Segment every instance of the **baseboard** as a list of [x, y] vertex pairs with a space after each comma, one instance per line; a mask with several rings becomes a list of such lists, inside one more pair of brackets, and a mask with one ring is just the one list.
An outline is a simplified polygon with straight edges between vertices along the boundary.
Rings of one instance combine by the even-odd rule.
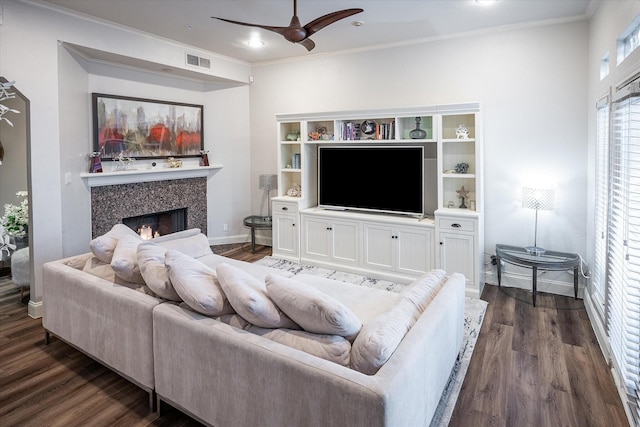
[[[544, 272], [539, 271], [537, 281], [537, 288], [538, 292], [543, 292], [567, 296], [574, 297], [574, 287], [572, 275], [563, 274], [570, 277], [571, 281], [558, 280], [551, 276], [555, 276], [558, 272]], [[532, 271], [529, 269], [524, 272], [502, 271], [502, 286], [519, 288], [528, 290], [532, 290]], [[484, 273], [484, 279], [485, 283], [498, 285], [497, 272], [492, 269], [486, 269]], [[584, 285], [579, 282], [578, 289], [578, 298], [583, 298], [584, 292]]]
[[[229, 236], [209, 238], [209, 243], [211, 246], [227, 244], [247, 243], [250, 244], [251, 242], [250, 236], [244, 235], [236, 235], [234, 236]], [[269, 236], [262, 236], [256, 235], [256, 244], [267, 246], [272, 246], [272, 238]]]
[[33, 301], [30, 300], [28, 304], [28, 315], [33, 318], [35, 319], [40, 318], [43, 316], [43, 302], [41, 301], [37, 302]]

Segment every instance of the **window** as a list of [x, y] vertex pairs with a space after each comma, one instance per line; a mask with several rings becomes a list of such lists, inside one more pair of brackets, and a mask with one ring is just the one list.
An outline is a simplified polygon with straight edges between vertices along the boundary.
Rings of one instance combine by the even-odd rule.
[[617, 63], [618, 65], [634, 51], [640, 44], [640, 15], [638, 15], [621, 35], [617, 38]]
[[595, 186], [596, 190], [595, 203], [594, 257], [595, 257], [590, 290], [592, 299], [601, 316], [604, 316], [606, 281], [607, 230], [608, 218], [608, 201], [609, 167], [609, 97], [607, 96], [599, 101], [596, 106], [597, 110], [596, 117], [596, 167]]
[[606, 320], [613, 362], [626, 388], [629, 403], [636, 423], [640, 423], [640, 411], [638, 407], [640, 386], [640, 82], [636, 81], [621, 89], [614, 95], [611, 110], [611, 142], [609, 146], [608, 197], [608, 213], [606, 264]]

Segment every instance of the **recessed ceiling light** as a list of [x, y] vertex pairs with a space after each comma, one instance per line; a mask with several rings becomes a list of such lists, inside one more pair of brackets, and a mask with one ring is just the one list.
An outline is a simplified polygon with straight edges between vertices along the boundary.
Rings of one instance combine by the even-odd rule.
[[364, 22], [362, 21], [352, 21], [351, 24], [352, 26], [359, 27], [364, 25]]

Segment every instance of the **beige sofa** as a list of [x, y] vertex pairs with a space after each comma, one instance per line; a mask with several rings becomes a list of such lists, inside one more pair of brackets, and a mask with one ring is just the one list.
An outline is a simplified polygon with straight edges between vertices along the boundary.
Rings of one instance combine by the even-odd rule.
[[[153, 296], [143, 287], [129, 286], [112, 275], [95, 276], [96, 268], [86, 268], [96, 256], [88, 254], [44, 264], [44, 326], [46, 330], [86, 353], [148, 391], [152, 407], [156, 394], [159, 410], [165, 401], [206, 424], [218, 427], [233, 426], [418, 426], [429, 425], [462, 344], [464, 309], [464, 277], [456, 274], [444, 279], [426, 307], [415, 316], [409, 329], [376, 373], [368, 374], [281, 343], [256, 333], [256, 328], [225, 316], [219, 317], [200, 314], [186, 304]], [[405, 296], [307, 275], [297, 275], [292, 279], [326, 293], [352, 310], [366, 327], [389, 312]], [[291, 277], [290, 273], [231, 260], [210, 253], [196, 258], [214, 270], [224, 263], [236, 266], [260, 281], [273, 274]], [[347, 344], [355, 348], [364, 329]]]

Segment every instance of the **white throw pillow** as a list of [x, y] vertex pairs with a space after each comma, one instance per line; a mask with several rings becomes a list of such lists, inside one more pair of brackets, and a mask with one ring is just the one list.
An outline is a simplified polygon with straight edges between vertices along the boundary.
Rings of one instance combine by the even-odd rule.
[[433, 270], [424, 274], [403, 289], [400, 293], [401, 298], [410, 300], [419, 310], [418, 316], [423, 313], [429, 304], [435, 297], [447, 280], [446, 273], [444, 270]]
[[299, 326], [294, 323], [287, 315], [283, 313], [269, 297], [265, 285], [257, 279], [239, 268], [226, 263], [222, 263], [216, 267], [216, 272], [225, 293], [235, 311], [252, 324], [265, 328], [282, 328], [299, 329]]
[[171, 282], [176, 292], [185, 303], [194, 311], [209, 316], [219, 316], [233, 313], [234, 311], [221, 288], [215, 271], [195, 259], [175, 250], [167, 250], [165, 257], [165, 262]]
[[[173, 239], [156, 241], [156, 239], [153, 239], [149, 242], [153, 242], [163, 247], [179, 251], [193, 258], [199, 258], [213, 253], [207, 236], [201, 233], [184, 237], [177, 237]], [[162, 239], [161, 235], [158, 239]]]
[[165, 299], [173, 301], [180, 301], [181, 299], [175, 290], [171, 282], [165, 263], [165, 254], [168, 249], [164, 247], [151, 242], [143, 242], [138, 245], [137, 250], [137, 260], [142, 277], [149, 288], [157, 295]]
[[177, 239], [187, 238], [196, 235], [201, 234], [201, 230], [198, 228], [194, 228], [176, 232], [167, 234], [151, 239], [151, 241], [155, 243], [159, 243]]
[[351, 343], [343, 337], [335, 335], [330, 335], [316, 334], [304, 331], [285, 329], [266, 329], [255, 326], [251, 326], [246, 329], [248, 331], [284, 345], [344, 366], [348, 366], [351, 349]]
[[311, 286], [290, 278], [269, 274], [266, 278], [266, 288], [269, 295], [279, 308], [306, 331], [318, 334], [337, 335], [351, 339], [355, 338], [362, 327], [362, 323], [353, 311], [339, 301], [325, 293]]
[[137, 260], [137, 246], [144, 241], [136, 234], [135, 236], [125, 235], [119, 239], [113, 252], [113, 256], [110, 264], [115, 272], [121, 279], [134, 283], [144, 284], [144, 280], [141, 274]]
[[110, 231], [101, 236], [97, 237], [90, 242], [90, 248], [94, 255], [102, 262], [109, 263], [112, 261], [113, 254], [119, 239], [125, 236], [139, 236], [136, 232], [124, 224], [115, 224]]
[[352, 347], [350, 363], [351, 368], [368, 375], [374, 375], [388, 360], [411, 327], [415, 323], [415, 319], [419, 316], [417, 307], [408, 299], [403, 299], [390, 310], [380, 315], [365, 325], [360, 332], [353, 343]]

